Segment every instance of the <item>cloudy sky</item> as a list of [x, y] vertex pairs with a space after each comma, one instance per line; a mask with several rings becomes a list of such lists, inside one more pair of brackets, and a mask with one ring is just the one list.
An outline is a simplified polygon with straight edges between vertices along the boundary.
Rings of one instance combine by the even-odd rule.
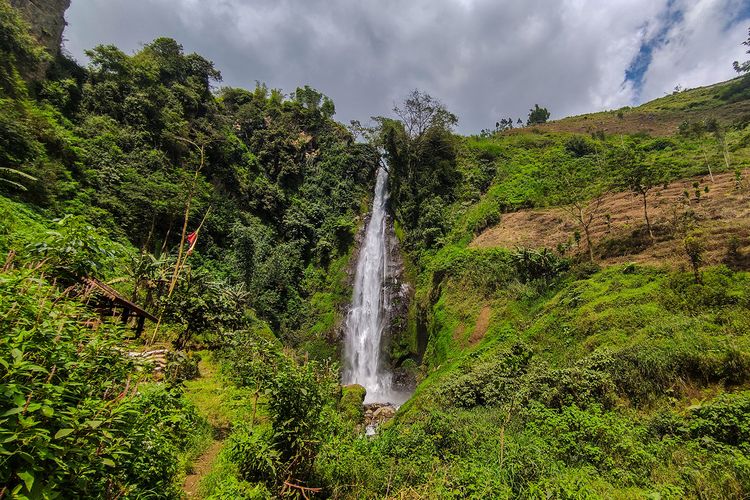
[[256, 80], [288, 92], [307, 83], [335, 99], [339, 121], [391, 114], [394, 103], [415, 87], [441, 99], [460, 119], [458, 130], [467, 134], [491, 126], [502, 117], [525, 118], [534, 102], [549, 108], [553, 118], [635, 104], [664, 95], [678, 85], [689, 88], [732, 78], [732, 61], [747, 59], [743, 45], [750, 22], [750, 0], [266, 0], [73, 0], [68, 13], [65, 47], [78, 61], [85, 62], [84, 49], [110, 42], [130, 53], [160, 35], [176, 38], [188, 52], [196, 52], [213, 61], [223, 75], [223, 85], [254, 87]]

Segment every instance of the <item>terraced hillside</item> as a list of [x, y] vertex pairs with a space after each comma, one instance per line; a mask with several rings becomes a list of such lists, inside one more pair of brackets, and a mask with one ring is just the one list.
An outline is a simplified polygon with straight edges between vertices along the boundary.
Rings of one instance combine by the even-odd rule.
[[[605, 265], [632, 262], [654, 265], [668, 265], [675, 268], [687, 265], [682, 239], [689, 231], [702, 231], [706, 240], [706, 254], [704, 259], [707, 264], [734, 263], [734, 254], [750, 254], [750, 200], [747, 186], [748, 170], [743, 170], [738, 178], [735, 172], [693, 177], [677, 181], [656, 189], [647, 196], [651, 215], [656, 231], [656, 241], [651, 243], [643, 229], [643, 207], [640, 199], [629, 192], [612, 193], [604, 196], [600, 209], [600, 216], [592, 221], [591, 232], [598, 263]], [[505, 247], [555, 248], [564, 245], [576, 246], [572, 236], [578, 227], [568, 211], [558, 208], [521, 210], [503, 215], [499, 224], [484, 231], [471, 242], [470, 248]]]

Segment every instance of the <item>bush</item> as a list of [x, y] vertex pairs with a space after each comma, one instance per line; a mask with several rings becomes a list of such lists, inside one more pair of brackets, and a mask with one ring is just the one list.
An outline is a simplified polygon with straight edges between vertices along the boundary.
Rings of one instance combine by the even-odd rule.
[[96, 320], [81, 304], [69, 299], [28, 270], [0, 273], [0, 329], [5, 333], [0, 339], [0, 365], [4, 372], [0, 384], [0, 405], [4, 414], [0, 427], [4, 465], [0, 471], [0, 480], [15, 495], [38, 497], [65, 495], [91, 498], [122, 495], [143, 496], [156, 491], [166, 497], [179, 497], [180, 491], [175, 481], [178, 471], [178, 455], [188, 449], [206, 432], [207, 424], [177, 391], [170, 391], [166, 387], [141, 385], [134, 366], [121, 350], [124, 331], [118, 324], [104, 323], [94, 330], [85, 325]]
[[583, 157], [595, 153], [596, 149], [595, 145], [588, 139], [584, 136], [576, 135], [569, 139], [565, 144], [565, 148], [573, 157]]
[[688, 418], [689, 432], [692, 438], [710, 439], [734, 446], [740, 446], [745, 453], [750, 453], [750, 408], [750, 392], [745, 391], [735, 394], [725, 394], [706, 404], [692, 410]]
[[243, 427], [233, 431], [226, 443], [224, 452], [227, 459], [236, 465], [239, 476], [242, 480], [250, 482], [259, 482], [273, 485], [277, 479], [276, 475], [281, 465], [281, 455], [273, 446], [271, 436]]
[[36, 255], [38, 259], [43, 260], [53, 275], [58, 276], [68, 282], [73, 282], [82, 277], [103, 277], [112, 272], [117, 257], [123, 257], [124, 251], [123, 247], [114, 243], [100, 230], [94, 228], [83, 217], [67, 215], [54, 221], [55, 225], [53, 230], [48, 231], [46, 238], [42, 241], [31, 245], [32, 253]]
[[339, 403], [339, 411], [345, 419], [353, 423], [357, 424], [362, 422], [364, 415], [363, 403], [366, 395], [366, 391], [364, 387], [356, 384], [345, 386], [342, 387], [342, 396]]

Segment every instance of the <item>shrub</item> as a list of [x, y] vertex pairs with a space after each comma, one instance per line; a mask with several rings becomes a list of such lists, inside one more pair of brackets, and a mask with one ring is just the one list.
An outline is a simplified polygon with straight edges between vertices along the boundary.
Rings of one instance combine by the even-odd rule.
[[281, 464], [279, 452], [274, 448], [270, 436], [265, 434], [243, 427], [232, 432], [225, 445], [225, 455], [236, 467], [241, 479], [250, 482], [260, 482], [273, 485], [277, 479], [276, 474]]
[[104, 323], [94, 330], [85, 325], [96, 319], [80, 304], [69, 299], [28, 270], [0, 273], [0, 329], [5, 333], [0, 339], [0, 365], [4, 372], [0, 384], [0, 405], [4, 414], [0, 427], [4, 465], [0, 471], [0, 480], [13, 494], [34, 497], [74, 496], [79, 497], [144, 496], [156, 491], [168, 498], [180, 496], [175, 481], [178, 470], [178, 454], [187, 450], [206, 430], [207, 424], [179, 393], [162, 386], [141, 386], [133, 363], [120, 350], [124, 331], [118, 324]]
[[354, 423], [360, 423], [364, 416], [363, 403], [366, 393], [365, 388], [356, 384], [355, 384], [342, 387], [342, 396], [339, 403], [339, 410], [346, 419]]
[[594, 144], [584, 136], [576, 135], [566, 141], [565, 148], [573, 157], [582, 157], [597, 152]]
[[704, 438], [718, 441], [734, 446], [741, 446], [746, 453], [750, 452], [750, 408], [750, 392], [744, 391], [736, 394], [724, 394], [710, 402], [692, 410], [688, 418], [689, 432], [693, 438]]
[[42, 241], [31, 245], [31, 250], [40, 260], [44, 259], [47, 266], [55, 276], [59, 276], [69, 282], [74, 281], [81, 277], [102, 277], [112, 270], [117, 257], [124, 253], [123, 247], [115, 244], [104, 234], [89, 224], [83, 217], [67, 215], [54, 221], [55, 225], [53, 230], [48, 231], [46, 238]]

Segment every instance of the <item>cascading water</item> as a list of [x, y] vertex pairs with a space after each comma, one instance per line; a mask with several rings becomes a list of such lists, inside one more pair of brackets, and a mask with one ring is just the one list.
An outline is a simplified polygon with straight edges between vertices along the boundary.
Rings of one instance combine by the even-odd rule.
[[344, 351], [345, 364], [342, 377], [345, 384], [360, 384], [367, 390], [365, 403], [401, 403], [408, 397], [400, 391], [395, 391], [392, 386], [392, 374], [382, 355], [382, 340], [387, 324], [387, 297], [385, 291], [385, 281], [389, 256], [386, 246], [386, 233], [387, 229], [386, 206], [388, 198], [387, 185], [388, 172], [382, 166], [378, 172], [371, 215], [358, 259], [355, 277], [353, 300], [345, 324], [346, 329]]

